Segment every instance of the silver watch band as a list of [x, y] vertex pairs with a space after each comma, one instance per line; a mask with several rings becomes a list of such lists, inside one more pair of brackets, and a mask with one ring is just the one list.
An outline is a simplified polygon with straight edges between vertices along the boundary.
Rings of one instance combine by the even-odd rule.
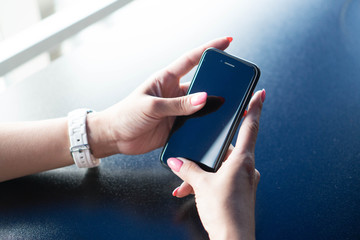
[[90, 147], [88, 143], [86, 128], [86, 118], [88, 113], [93, 111], [89, 109], [78, 109], [73, 111], [68, 114], [68, 127], [70, 142], [70, 152], [72, 156], [77, 167], [82, 168], [90, 168], [98, 166], [102, 160], [96, 158], [92, 155], [90, 151]]

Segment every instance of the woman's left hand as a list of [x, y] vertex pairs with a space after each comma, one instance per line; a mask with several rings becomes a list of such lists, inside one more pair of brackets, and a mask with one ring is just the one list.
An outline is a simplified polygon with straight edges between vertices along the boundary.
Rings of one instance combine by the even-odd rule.
[[184, 55], [170, 65], [156, 73], [146, 81], [124, 100], [102, 112], [89, 114], [87, 122], [88, 130], [88, 139], [94, 156], [99, 157], [105, 157], [116, 153], [131, 154], [140, 154], [148, 152], [164, 145], [173, 124], [175, 116], [185, 115], [189, 115], [201, 109], [206, 103], [207, 94], [203, 92], [184, 96], [188, 89], [189, 83], [181, 84], [179, 79], [190, 71], [193, 67], [197, 65], [200, 59], [202, 54], [207, 48], [212, 47], [223, 50], [227, 48], [232, 39], [225, 37], [214, 40], [195, 49]]

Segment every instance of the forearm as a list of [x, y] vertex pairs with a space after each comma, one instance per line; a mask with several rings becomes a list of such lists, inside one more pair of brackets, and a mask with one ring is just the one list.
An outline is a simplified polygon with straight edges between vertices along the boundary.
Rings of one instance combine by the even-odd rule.
[[74, 163], [70, 154], [69, 149], [70, 144], [69, 141], [67, 119], [64, 118], [31, 122], [18, 123], [0, 124], [0, 182], [14, 178], [43, 171], [66, 166]]

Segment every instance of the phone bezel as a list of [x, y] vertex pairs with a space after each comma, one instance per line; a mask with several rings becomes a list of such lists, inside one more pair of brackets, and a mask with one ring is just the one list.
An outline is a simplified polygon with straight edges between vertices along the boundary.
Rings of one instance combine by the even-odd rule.
[[[246, 89], [245, 100], [239, 105], [235, 114], [235, 118], [231, 125], [230, 129], [221, 148], [220, 152], [215, 162], [214, 169], [208, 166], [199, 162], [196, 162], [200, 167], [206, 171], [211, 172], [216, 172], [220, 167], [236, 132], [238, 128], [245, 110], [250, 101], [252, 92], [254, 92], [255, 88], [260, 77], [260, 69], [253, 63], [215, 48], [209, 48], [204, 51], [202, 55], [195, 73], [190, 85], [186, 94], [187, 96], [191, 91], [192, 87], [195, 82], [197, 75], [206, 56], [209, 52], [213, 51], [231, 58], [253, 68], [255, 73], [247, 90]], [[161, 162], [165, 167], [169, 169], [166, 162], [164, 161], [163, 157], [167, 148], [171, 135], [172, 129], [169, 134], [168, 138], [162, 150], [160, 157]]]

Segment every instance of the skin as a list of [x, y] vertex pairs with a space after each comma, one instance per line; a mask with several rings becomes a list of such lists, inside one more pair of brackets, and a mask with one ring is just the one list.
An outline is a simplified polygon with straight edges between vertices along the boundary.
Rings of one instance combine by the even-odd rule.
[[[199, 61], [203, 52], [206, 48], [213, 47], [224, 50], [230, 45], [228, 38], [224, 37], [209, 42], [185, 54], [168, 66], [154, 74], [126, 98], [115, 105], [101, 112], [88, 114], [87, 121], [87, 128], [88, 140], [93, 156], [100, 158], [118, 153], [129, 154], [140, 154], [148, 152], [164, 145], [174, 120], [175, 116], [191, 114], [199, 110], [205, 105], [206, 93], [200, 93], [184, 96], [190, 83], [180, 84], [180, 78], [191, 70]], [[0, 123], [0, 182], [23, 176], [74, 164], [69, 151], [70, 146], [68, 132], [67, 117], [42, 121], [11, 123]]]
[[[88, 139], [92, 154], [96, 157], [101, 158], [119, 153], [126, 154], [142, 154], [158, 148], [164, 145], [176, 116], [183, 115], [189, 115], [198, 111], [206, 104], [207, 93], [197, 93], [185, 96], [190, 83], [180, 84], [180, 79], [198, 63], [204, 50], [210, 47], [214, 47], [223, 50], [228, 47], [232, 39], [224, 37], [209, 42], [187, 53], [171, 64], [153, 75], [127, 97], [118, 103], [100, 112], [88, 114], [86, 122]], [[176, 191], [176, 196], [181, 197], [194, 193], [200, 217], [211, 239], [249, 239], [254, 238], [255, 231], [254, 218], [255, 194], [260, 175], [254, 167], [254, 151], [262, 103], [265, 97], [265, 90], [255, 94], [250, 104], [248, 113], [242, 125], [237, 143], [234, 149], [230, 147], [227, 159], [217, 173], [205, 173], [193, 163], [184, 159], [172, 160], [179, 163], [173, 172], [185, 181]], [[0, 123], [0, 182], [31, 174], [75, 164], [68, 150], [70, 146], [68, 132], [67, 118], [60, 118], [41, 121], [10, 123]]]
[[173, 195], [179, 197], [183, 197], [189, 194], [195, 194], [195, 199], [200, 218], [211, 239], [255, 239], [255, 207], [256, 191], [260, 178], [260, 174], [255, 168], [255, 159], [254, 154], [257, 135], [259, 127], [259, 122], [262, 106], [265, 99], [265, 89], [255, 93], [250, 103], [248, 112], [241, 126], [237, 141], [235, 147], [230, 147], [226, 158], [219, 170], [215, 173], [205, 172], [196, 164], [183, 158], [172, 158], [168, 160], [168, 164], [175, 174], [179, 176], [184, 182], [180, 187], [174, 190]]

